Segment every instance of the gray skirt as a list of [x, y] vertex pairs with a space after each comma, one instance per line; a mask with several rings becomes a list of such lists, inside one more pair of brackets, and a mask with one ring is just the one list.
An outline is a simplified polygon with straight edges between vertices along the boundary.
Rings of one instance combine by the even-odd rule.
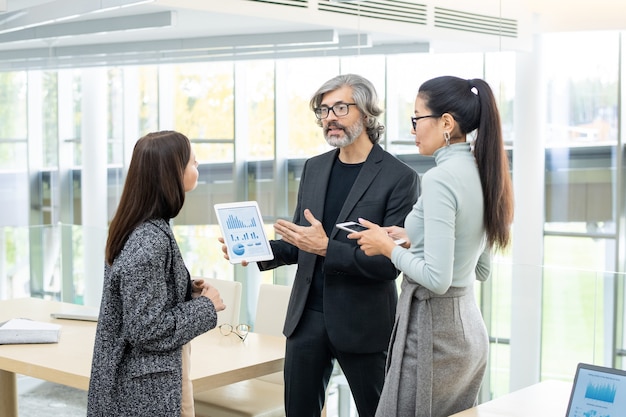
[[480, 311], [476, 302], [472, 286], [460, 288], [452, 287], [443, 295], [436, 294], [404, 277], [394, 328], [391, 339], [384, 386], [375, 417], [445, 417], [474, 406], [485, 372], [489, 346], [487, 331]]

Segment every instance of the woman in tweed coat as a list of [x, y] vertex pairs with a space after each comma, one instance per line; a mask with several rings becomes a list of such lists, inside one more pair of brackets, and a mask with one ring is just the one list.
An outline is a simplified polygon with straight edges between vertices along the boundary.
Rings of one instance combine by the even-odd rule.
[[[426, 81], [420, 88], [415, 103], [412, 132], [421, 154], [434, 156], [436, 165], [422, 176], [422, 194], [405, 220], [405, 230], [398, 227], [382, 228], [368, 221], [360, 221], [371, 230], [347, 236], [356, 239], [367, 255], [384, 254], [404, 275], [387, 363], [387, 371], [376, 417], [444, 417], [474, 406], [483, 379], [488, 353], [488, 334], [474, 296], [474, 281], [488, 279], [490, 268], [490, 249], [505, 248], [509, 244], [510, 228], [513, 217], [513, 196], [507, 157], [504, 146], [499, 115], [491, 88], [484, 80], [445, 76]], [[406, 247], [396, 246], [388, 234], [411, 241]], [[465, 137], [474, 130], [476, 134], [474, 146]]]
[[111, 223], [106, 248], [106, 260], [103, 292], [94, 348], [88, 399], [87, 417], [150, 416], [175, 417], [193, 415], [193, 400], [188, 371], [189, 342], [195, 337], [215, 327], [217, 320], [217, 311], [225, 309], [217, 289], [201, 283], [193, 285], [168, 222], [178, 214], [183, 205], [185, 193], [195, 188], [198, 178], [197, 163], [188, 138], [177, 132], [166, 131], [147, 134], [136, 143], [124, 188], [117, 211]]

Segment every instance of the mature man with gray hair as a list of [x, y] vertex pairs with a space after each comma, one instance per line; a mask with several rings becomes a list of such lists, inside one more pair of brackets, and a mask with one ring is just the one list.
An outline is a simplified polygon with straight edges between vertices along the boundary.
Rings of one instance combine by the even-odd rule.
[[387, 351], [395, 315], [397, 299], [396, 280], [398, 272], [390, 260], [382, 256], [367, 257], [359, 248], [356, 241], [346, 239], [348, 233], [337, 228], [335, 224], [364, 218], [384, 226], [401, 225], [418, 198], [419, 179], [415, 171], [382, 149], [378, 143], [384, 128], [377, 119], [382, 113], [376, 92], [370, 81], [358, 75], [348, 74], [335, 77], [321, 86], [309, 102], [328, 143], [336, 149], [307, 160], [303, 169], [293, 221], [280, 220], [273, 226], [282, 239], [270, 241], [275, 259], [257, 263], [262, 271], [290, 264], [298, 264], [284, 329], [287, 339], [285, 363], [285, 402], [287, 417], [318, 417], [323, 407], [325, 394], [335, 360], [339, 363], [349, 383], [360, 417], [374, 416], [383, 384]]

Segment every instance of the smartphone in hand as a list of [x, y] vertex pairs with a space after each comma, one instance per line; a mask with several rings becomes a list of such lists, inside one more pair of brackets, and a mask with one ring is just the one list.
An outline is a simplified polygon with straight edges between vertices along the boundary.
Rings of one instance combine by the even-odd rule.
[[[350, 221], [351, 222], [347, 222], [336, 224], [336, 227], [340, 229], [344, 230], [350, 233], [356, 232], [360, 232], [369, 229], [359, 223]], [[406, 242], [405, 239], [394, 239], [394, 243], [398, 245], [400, 245]]]

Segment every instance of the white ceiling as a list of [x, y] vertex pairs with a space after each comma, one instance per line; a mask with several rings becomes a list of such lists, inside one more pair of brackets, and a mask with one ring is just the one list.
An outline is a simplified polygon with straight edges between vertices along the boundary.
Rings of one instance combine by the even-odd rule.
[[522, 0], [523, 6], [540, 17], [539, 30], [543, 32], [591, 31], [604, 30], [626, 30], [626, 1], [622, 0]]
[[[141, 61], [160, 62], [180, 56], [202, 58], [202, 54], [219, 55], [220, 46], [258, 44], [272, 46], [271, 54], [254, 50], [258, 57], [287, 52], [297, 55], [292, 44], [312, 44], [312, 38], [334, 36], [334, 40], [354, 45], [344, 55], [357, 48], [361, 52], [367, 46], [395, 48], [405, 47], [414, 51], [453, 49], [461, 50], [524, 49], [534, 31], [553, 31], [626, 29], [626, 1], [614, 0], [473, 0], [470, 7], [455, 0], [377, 0], [376, 4], [385, 4], [409, 17], [423, 9], [427, 23], [421, 25], [362, 16], [361, 12], [370, 6], [368, 1], [324, 0], [112, 0], [0, 0], [0, 69], [45, 66], [45, 61], [52, 66], [103, 63], [106, 56], [117, 55], [120, 63], [132, 63], [132, 56]], [[431, 23], [434, 7], [462, 10], [474, 21], [478, 15], [499, 18], [516, 23], [517, 37], [508, 37], [462, 32], [455, 28], [443, 29]], [[333, 44], [323, 43], [316, 46], [320, 55], [329, 53]], [[323, 7], [338, 7], [348, 13], [320, 11]], [[278, 41], [263, 34], [283, 34]], [[410, 3], [414, 4], [415, 10], [406, 7]]]

